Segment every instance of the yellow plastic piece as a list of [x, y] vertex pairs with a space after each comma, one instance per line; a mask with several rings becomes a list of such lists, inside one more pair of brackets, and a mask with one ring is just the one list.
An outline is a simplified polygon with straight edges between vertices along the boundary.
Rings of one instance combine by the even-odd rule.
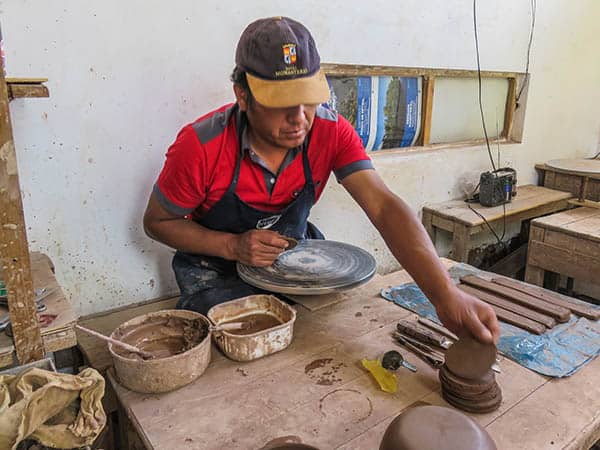
[[384, 392], [393, 393], [397, 393], [397, 379], [396, 375], [388, 370], [381, 366], [381, 362], [378, 360], [372, 360], [362, 359], [361, 364], [362, 362], [363, 367], [369, 371], [378, 383], [380, 387]]

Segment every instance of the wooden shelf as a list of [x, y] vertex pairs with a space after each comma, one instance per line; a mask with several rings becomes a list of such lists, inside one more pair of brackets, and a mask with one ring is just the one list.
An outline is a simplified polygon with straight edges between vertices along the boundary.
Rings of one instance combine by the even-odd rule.
[[16, 98], [36, 98], [49, 97], [49, 90], [43, 83], [49, 81], [45, 78], [6, 78], [9, 101]]

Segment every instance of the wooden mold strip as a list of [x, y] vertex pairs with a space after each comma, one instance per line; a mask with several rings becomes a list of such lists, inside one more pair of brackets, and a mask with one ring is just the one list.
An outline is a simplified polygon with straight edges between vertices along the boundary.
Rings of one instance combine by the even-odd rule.
[[492, 282], [503, 286], [511, 288], [538, 298], [551, 304], [569, 309], [573, 313], [592, 320], [596, 320], [600, 319], [600, 310], [572, 301], [570, 297], [536, 286], [527, 284], [508, 278], [494, 278]]
[[530, 295], [508, 287], [502, 286], [477, 276], [473, 275], [468, 275], [461, 278], [462, 282], [469, 285], [486, 290], [499, 295], [513, 302], [555, 318], [559, 322], [563, 323], [568, 321], [570, 317], [570, 310], [566, 308], [549, 303]]
[[556, 324], [555, 319], [551, 317], [507, 300], [506, 299], [489, 292], [466, 285], [458, 285], [462, 290], [477, 297], [488, 304], [497, 306], [542, 324], [548, 328], [553, 328]]
[[[513, 325], [538, 335], [543, 334], [547, 329], [544, 325], [540, 323], [514, 313], [494, 305], [490, 305], [494, 310], [496, 314], [498, 319], [509, 324]], [[464, 285], [458, 285], [461, 289], [465, 287]]]

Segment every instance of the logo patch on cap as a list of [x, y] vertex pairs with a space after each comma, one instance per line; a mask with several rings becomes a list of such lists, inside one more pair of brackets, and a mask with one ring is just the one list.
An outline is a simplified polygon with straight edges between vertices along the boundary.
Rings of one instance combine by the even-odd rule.
[[288, 65], [295, 65], [296, 63], [296, 44], [286, 44], [282, 46], [283, 50], [283, 52], [284, 62]]

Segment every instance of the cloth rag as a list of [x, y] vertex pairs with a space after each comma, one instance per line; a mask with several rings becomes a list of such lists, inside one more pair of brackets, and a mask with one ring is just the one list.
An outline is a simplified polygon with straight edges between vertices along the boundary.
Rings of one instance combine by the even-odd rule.
[[34, 439], [43, 445], [55, 448], [75, 448], [92, 444], [106, 425], [106, 416], [102, 404], [105, 387], [105, 380], [95, 369], [86, 368], [77, 375], [58, 373], [37, 368], [31, 368], [17, 375], [0, 375], [0, 450], [15, 450], [20, 442], [26, 439]]

